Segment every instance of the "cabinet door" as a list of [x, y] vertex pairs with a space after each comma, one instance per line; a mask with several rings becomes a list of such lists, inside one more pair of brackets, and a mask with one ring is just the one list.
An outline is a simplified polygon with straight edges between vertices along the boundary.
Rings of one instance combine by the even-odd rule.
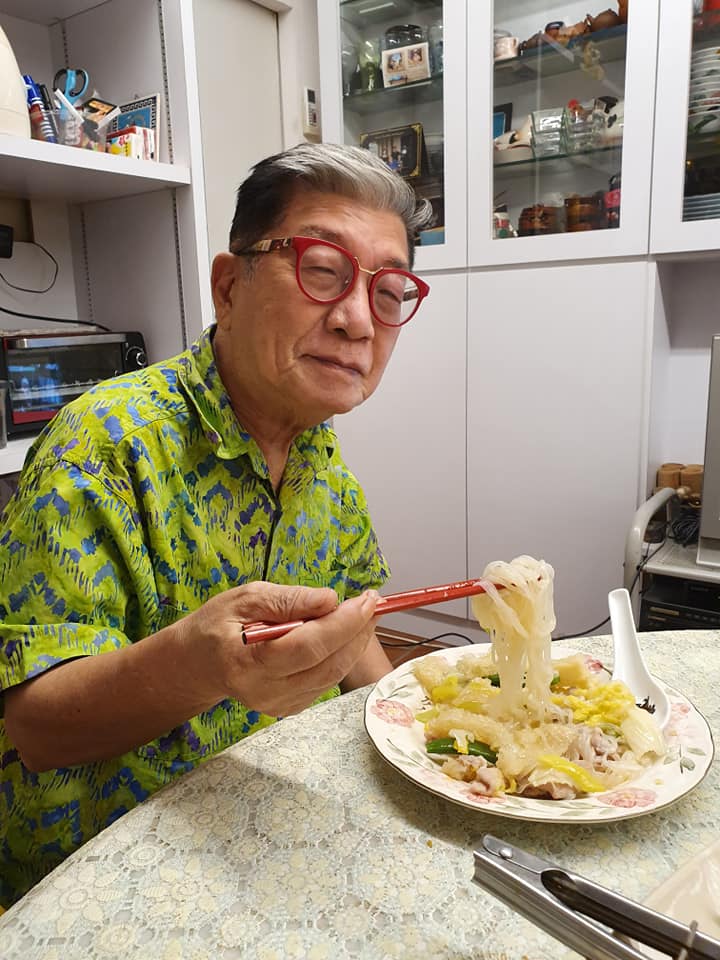
[[481, 571], [490, 560], [510, 560], [523, 553], [542, 558], [555, 568], [555, 602], [558, 636], [587, 630], [607, 617], [607, 592], [623, 584], [624, 541], [640, 496], [644, 449], [646, 393], [645, 372], [648, 265], [640, 261], [597, 265], [552, 266], [481, 273], [470, 276], [468, 344], [468, 524], [469, 570]]
[[717, 51], [720, 40], [720, 10], [698, 12], [699, 4], [693, 0], [664, 0], [661, 7], [653, 181], [651, 252], [660, 254], [717, 249], [720, 245], [720, 98], [720, 56]]
[[468, 17], [469, 57], [468, 122], [469, 261], [471, 265], [534, 262], [647, 254], [658, 0], [633, 0], [628, 14], [627, 3], [590, 17], [585, 0], [567, 3], [496, 0], [492, 3], [470, 3]]
[[462, 266], [466, 261], [466, 136], [465, 3], [460, 0], [401, 0], [391, 3], [368, 4], [365, 0], [318, 0], [322, 130], [324, 140], [368, 147], [408, 179], [419, 197], [431, 201], [434, 223], [418, 237], [416, 266], [421, 270]]
[[[334, 418], [344, 457], [364, 488], [380, 543], [393, 572], [389, 589], [396, 591], [466, 579], [466, 468], [465, 464], [466, 406], [466, 276], [446, 274], [431, 278], [431, 294], [418, 314], [401, 333], [385, 376], [373, 397], [352, 413]], [[433, 611], [461, 617], [466, 616], [466, 601], [458, 600], [432, 607]]]

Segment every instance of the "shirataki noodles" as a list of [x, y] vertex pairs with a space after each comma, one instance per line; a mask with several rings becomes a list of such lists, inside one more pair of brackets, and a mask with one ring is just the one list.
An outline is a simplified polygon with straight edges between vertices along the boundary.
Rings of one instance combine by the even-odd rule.
[[424, 657], [412, 667], [431, 704], [416, 716], [425, 726], [426, 749], [449, 777], [469, 783], [471, 791], [488, 796], [508, 794], [549, 799], [567, 799], [607, 790], [634, 778], [667, 752], [663, 736], [651, 713], [637, 705], [631, 691], [624, 684], [607, 680], [607, 675], [590, 668], [590, 659], [580, 654], [553, 661], [551, 635], [555, 625], [553, 602], [553, 568], [543, 561], [522, 555], [509, 563], [493, 562], [483, 571], [487, 592], [472, 598], [473, 613], [492, 641], [486, 653], [469, 653], [452, 665], [441, 656]]

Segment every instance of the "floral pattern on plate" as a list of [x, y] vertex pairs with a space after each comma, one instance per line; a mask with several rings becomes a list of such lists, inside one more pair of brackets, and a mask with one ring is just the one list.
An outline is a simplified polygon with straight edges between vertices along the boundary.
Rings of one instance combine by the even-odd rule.
[[[714, 752], [713, 740], [706, 720], [685, 697], [660, 680], [671, 700], [671, 717], [664, 732], [668, 749], [666, 756], [646, 769], [640, 777], [605, 792], [572, 800], [544, 800], [508, 795], [490, 798], [473, 794], [468, 783], [456, 781], [441, 772], [440, 767], [425, 753], [423, 727], [413, 716], [427, 704], [427, 699], [412, 671], [413, 660], [397, 668], [378, 682], [368, 696], [365, 706], [365, 727], [371, 741], [382, 757], [404, 776], [431, 792], [467, 807], [480, 809], [485, 813], [527, 820], [553, 822], [605, 822], [643, 815], [665, 807], [683, 797], [701, 782], [710, 766]], [[469, 647], [458, 647], [432, 653], [426, 656], [443, 656], [452, 663], [473, 652]], [[553, 646], [553, 658], [560, 658], [574, 654], [575, 650]]]

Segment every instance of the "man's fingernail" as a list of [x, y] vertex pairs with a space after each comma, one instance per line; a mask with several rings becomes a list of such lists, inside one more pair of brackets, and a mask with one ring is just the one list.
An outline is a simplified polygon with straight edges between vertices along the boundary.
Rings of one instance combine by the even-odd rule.
[[371, 590], [366, 590], [363, 596], [363, 607], [374, 606], [379, 596], [378, 590], [370, 589]]

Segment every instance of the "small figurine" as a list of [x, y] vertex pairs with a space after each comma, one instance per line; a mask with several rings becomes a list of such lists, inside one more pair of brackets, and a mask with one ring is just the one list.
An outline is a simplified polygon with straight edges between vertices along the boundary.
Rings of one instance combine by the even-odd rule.
[[601, 64], [601, 52], [598, 46], [592, 41], [588, 41], [583, 46], [582, 58], [580, 66], [583, 71], [595, 80], [599, 82], [605, 78], [605, 71]]
[[590, 31], [585, 21], [581, 21], [573, 25], [563, 27], [558, 30], [556, 40], [557, 43], [565, 46], [577, 37], [582, 36]]
[[599, 14], [595, 17], [589, 14], [586, 15], [585, 21], [590, 31], [593, 32], [610, 28], [618, 25], [621, 21], [620, 16], [608, 8], [608, 9]]

